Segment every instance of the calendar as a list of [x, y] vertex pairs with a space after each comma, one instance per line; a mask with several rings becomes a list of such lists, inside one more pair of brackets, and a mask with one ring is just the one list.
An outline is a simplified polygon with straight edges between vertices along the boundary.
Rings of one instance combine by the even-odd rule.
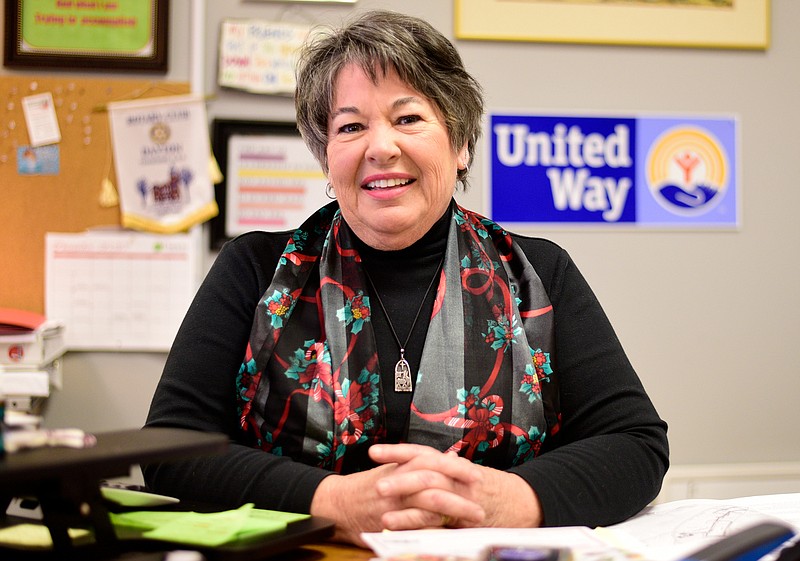
[[46, 314], [48, 318], [57, 318], [64, 322], [66, 349], [71, 350], [165, 351], [169, 349], [199, 284], [199, 241], [193, 233], [160, 235], [120, 230], [116, 231], [94, 231], [74, 234], [48, 233], [46, 237]]

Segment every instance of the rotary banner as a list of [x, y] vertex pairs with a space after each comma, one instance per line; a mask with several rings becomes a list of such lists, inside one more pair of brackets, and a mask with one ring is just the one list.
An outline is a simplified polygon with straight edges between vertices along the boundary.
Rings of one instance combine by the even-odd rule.
[[122, 226], [133, 229], [158, 233], [174, 233], [186, 230], [217, 215], [218, 211], [209, 170], [210, 146], [204, 101], [198, 96], [186, 95], [110, 103], [108, 106], [117, 184], [120, 200]]

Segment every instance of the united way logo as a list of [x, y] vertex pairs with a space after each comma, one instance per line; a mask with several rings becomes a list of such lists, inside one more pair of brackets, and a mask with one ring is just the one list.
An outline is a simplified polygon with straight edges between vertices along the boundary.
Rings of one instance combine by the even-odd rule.
[[693, 126], [679, 126], [667, 130], [656, 139], [651, 146], [646, 163], [646, 176], [649, 189], [654, 199], [666, 210], [674, 214], [687, 217], [705, 214], [713, 208], [723, 199], [728, 184], [729, 160], [721, 143], [709, 131]]

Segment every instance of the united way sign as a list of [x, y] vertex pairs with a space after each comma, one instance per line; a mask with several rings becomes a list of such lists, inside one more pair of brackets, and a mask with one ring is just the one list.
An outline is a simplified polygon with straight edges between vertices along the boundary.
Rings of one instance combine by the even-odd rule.
[[675, 118], [496, 114], [489, 115], [487, 137], [490, 146], [489, 189], [490, 217], [501, 224], [562, 224], [621, 225], [662, 228], [735, 228], [739, 226], [740, 205], [738, 192], [737, 123], [734, 118]]

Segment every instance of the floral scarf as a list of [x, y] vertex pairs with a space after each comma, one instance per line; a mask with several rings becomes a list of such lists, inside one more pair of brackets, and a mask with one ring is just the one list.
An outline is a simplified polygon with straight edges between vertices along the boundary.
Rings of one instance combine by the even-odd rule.
[[[473, 461], [503, 469], [532, 459], [538, 452], [545, 437], [558, 431], [558, 393], [551, 364], [553, 344], [553, 309], [537, 273], [507, 232], [491, 221], [454, 204], [445, 254], [412, 401], [407, 441], [453, 451]], [[241, 426], [254, 447], [337, 472], [349, 472], [347, 458], [362, 455], [371, 444], [385, 441], [383, 393], [395, 389], [382, 387], [371, 317], [371, 297], [351, 233], [335, 202], [319, 210], [291, 235], [271, 282], [257, 307], [246, 355], [236, 382]]]

